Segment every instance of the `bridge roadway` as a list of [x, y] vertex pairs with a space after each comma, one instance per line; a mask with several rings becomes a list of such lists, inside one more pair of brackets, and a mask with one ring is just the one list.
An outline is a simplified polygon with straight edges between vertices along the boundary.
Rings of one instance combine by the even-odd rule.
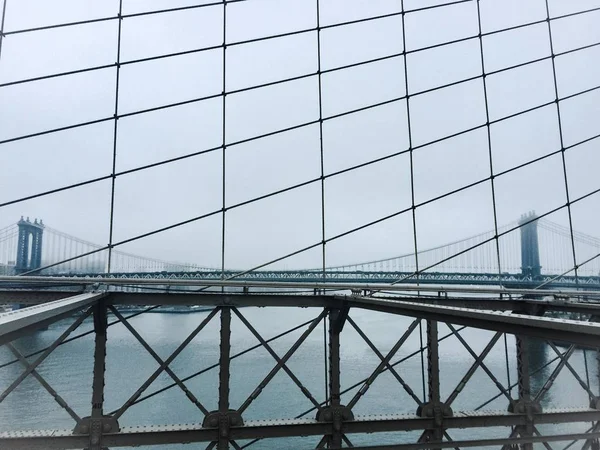
[[239, 281], [307, 283], [329, 282], [334, 283], [359, 283], [410, 284], [414, 283], [444, 285], [502, 286], [512, 288], [534, 289], [540, 286], [549, 289], [579, 288], [587, 290], [600, 290], [600, 276], [588, 276], [556, 275], [545, 274], [537, 276], [519, 274], [471, 273], [424, 272], [417, 276], [411, 272], [365, 271], [325, 271], [325, 278], [322, 272], [313, 270], [265, 271], [255, 271], [247, 272], [228, 270], [223, 272], [219, 271], [143, 272], [131, 272], [88, 274], [69, 273], [54, 276], [59, 277], [63, 276], [93, 278], [116, 278], [171, 280], [185, 279], [196, 280], [228, 280], [233, 279]]

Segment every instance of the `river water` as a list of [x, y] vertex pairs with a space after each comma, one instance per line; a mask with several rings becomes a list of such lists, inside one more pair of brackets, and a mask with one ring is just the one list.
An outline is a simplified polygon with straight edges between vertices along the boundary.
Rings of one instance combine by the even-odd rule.
[[[119, 408], [159, 366], [123, 325], [109, 327], [107, 353], [105, 411], [110, 412]], [[60, 346], [37, 370], [80, 416], [89, 415], [90, 407], [93, 354], [93, 335]], [[73, 428], [73, 419], [52, 400], [34, 377], [30, 376], [0, 404], [0, 430], [63, 428]], [[202, 422], [202, 414], [176, 387], [132, 406], [120, 419], [121, 426]], [[131, 319], [132, 324], [164, 360], [209, 313], [197, 312], [190, 314], [150, 313]], [[311, 404], [282, 369], [243, 414], [245, 420], [294, 417], [311, 408]], [[389, 372], [379, 376], [354, 409], [356, 415], [403, 413], [415, 413], [417, 405]], [[315, 398], [321, 401], [325, 394], [323, 327], [321, 323], [291, 358], [288, 365]], [[231, 406], [236, 407], [245, 401], [276, 363], [266, 350], [260, 348], [233, 360], [231, 368]], [[181, 379], [219, 361], [219, 321], [217, 315], [170, 365]], [[347, 322], [341, 336], [342, 389], [369, 376], [380, 360]], [[242, 308], [241, 312], [266, 339], [316, 317], [320, 311], [308, 308]], [[383, 354], [387, 353], [411, 323], [413, 319], [367, 311], [351, 310], [351, 316]], [[474, 360], [454, 336], [440, 343], [441, 388], [442, 398], [447, 398]], [[542, 401], [543, 407], [588, 407], [587, 394], [565, 368]], [[452, 405], [455, 411], [476, 408], [500, 392], [483, 370], [479, 368]], [[516, 381], [515, 345], [513, 337], [508, 335], [506, 348], [502, 337], [484, 361], [487, 366], [504, 386]], [[209, 410], [217, 409], [218, 369], [213, 369], [187, 382], [187, 386]], [[51, 344], [73, 319], [54, 324], [48, 329], [16, 341], [15, 346], [26, 354]], [[417, 354], [397, 366], [398, 372], [422, 400], [423, 394], [421, 355]], [[587, 375], [583, 350], [577, 350], [569, 361], [584, 380], [589, 376], [594, 391], [598, 391], [596, 353], [587, 352]], [[415, 441], [421, 434], [403, 432], [349, 437], [354, 444], [383, 444]], [[259, 343], [238, 318], [232, 315], [232, 355]], [[281, 440], [262, 440], [252, 448], [313, 448], [319, 439], [309, 437]], [[510, 428], [449, 430], [452, 439], [478, 437], [503, 437], [510, 433]], [[535, 342], [531, 344], [531, 369], [537, 369], [556, 355], [545, 343]], [[466, 328], [461, 334], [478, 354], [482, 351], [494, 333]], [[391, 361], [397, 361], [421, 348], [420, 336], [418, 327]], [[4, 390], [23, 370], [19, 363], [0, 369], [0, 389]], [[281, 357], [302, 333], [303, 328], [273, 342], [273, 348]], [[546, 433], [584, 432], [587, 424], [558, 425], [538, 428]], [[555, 362], [532, 377], [532, 391], [537, 392], [555, 367]], [[151, 393], [173, 382], [163, 373], [143, 394]], [[483, 408], [487, 410], [506, 410], [507, 400], [502, 396]], [[3, 346], [0, 350], [0, 364], [12, 360], [12, 354]], [[204, 445], [172, 445], [159, 448], [177, 449], [204, 448]], [[87, 319], [75, 333], [92, 329], [92, 322]], [[358, 390], [354, 389], [341, 398], [346, 404]], [[440, 336], [447, 334], [449, 329], [440, 323]], [[509, 366], [507, 375], [505, 351], [509, 351]]]

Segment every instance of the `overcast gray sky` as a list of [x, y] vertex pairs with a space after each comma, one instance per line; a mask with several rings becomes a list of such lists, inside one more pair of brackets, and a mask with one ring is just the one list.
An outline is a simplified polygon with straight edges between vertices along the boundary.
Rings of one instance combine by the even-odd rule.
[[[319, 124], [242, 144], [235, 142], [319, 118], [318, 78], [314, 76], [283, 84], [226, 96], [226, 155], [225, 205], [229, 206], [321, 176]], [[414, 175], [414, 196], [418, 204], [491, 175], [486, 128], [429, 146], [423, 144], [486, 123], [483, 84], [481, 78], [410, 99]], [[220, 150], [116, 178], [114, 229], [115, 242], [222, 208], [222, 154]], [[0, 145], [0, 203], [112, 173], [114, 122], [108, 122]], [[321, 184], [315, 183], [226, 212], [226, 266], [246, 269], [321, 241]], [[116, 68], [0, 88], [0, 140], [110, 116], [114, 114]], [[125, 170], [222, 145], [222, 99], [216, 98], [118, 120], [116, 171]], [[116, 62], [118, 22], [107, 22], [13, 35], [4, 38], [0, 63], [0, 83]], [[406, 154], [325, 179], [325, 233], [328, 238], [411, 206], [410, 156]], [[120, 67], [119, 114], [222, 93], [223, 50], [218, 49]], [[328, 174], [409, 148], [405, 99], [377, 108], [323, 122], [324, 172]], [[223, 6], [217, 6], [126, 19], [122, 21], [121, 62], [222, 44]], [[0, 208], [0, 227], [16, 222], [21, 215], [41, 218], [51, 227], [99, 244], [108, 244], [111, 181], [106, 181]], [[229, 91], [317, 71], [317, 35], [313, 32], [226, 48], [226, 87]], [[489, 181], [416, 209], [418, 247], [423, 249], [494, 229], [491, 185]], [[324, 118], [371, 104], [405, 96], [404, 61], [401, 57], [322, 75]], [[542, 214], [566, 203], [562, 156], [558, 154], [495, 179], [498, 225], [508, 224], [530, 209]], [[493, 169], [496, 174], [561, 148], [555, 104], [491, 125]], [[316, 27], [316, 0], [249, 0], [227, 6], [227, 43]], [[402, 17], [398, 16], [321, 31], [323, 70], [402, 52]], [[121, 246], [121, 250], [157, 258], [220, 266], [222, 214]], [[546, 60], [487, 77], [490, 121], [555, 99], [551, 60]], [[413, 219], [410, 212], [326, 244], [328, 266], [389, 257], [413, 251]], [[410, 94], [481, 74], [479, 40], [473, 39], [407, 56]], [[119, 1], [65, 0], [8, 0], [5, 31], [115, 15]], [[406, 15], [407, 50], [478, 34], [476, 1]], [[493, 71], [551, 54], [546, 23], [484, 37], [486, 71]], [[594, 91], [560, 103], [565, 147], [600, 133], [600, 91]], [[596, 86], [600, 78], [600, 46], [555, 58], [560, 97]], [[545, 0], [481, 0], [483, 32], [546, 18]], [[569, 149], [565, 155], [571, 200], [599, 188], [600, 139]], [[600, 11], [551, 22], [556, 53], [600, 41]], [[321, 0], [321, 26], [398, 11], [399, 0]], [[598, 236], [600, 193], [572, 206], [573, 228]], [[123, 0], [124, 14], [199, 3], [194, 1]], [[320, 247], [280, 262], [276, 267], [320, 267]], [[600, 1], [550, 1], [552, 16], [599, 6]], [[405, 0], [407, 10], [441, 2]], [[568, 226], [565, 208], [548, 219]]]

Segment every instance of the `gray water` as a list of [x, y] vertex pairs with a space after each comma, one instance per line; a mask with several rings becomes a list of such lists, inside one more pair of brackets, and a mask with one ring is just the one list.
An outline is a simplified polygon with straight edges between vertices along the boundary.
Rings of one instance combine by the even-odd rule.
[[[107, 351], [105, 412], [116, 410], [135, 392], [159, 365], [121, 324], [109, 328]], [[89, 415], [90, 407], [93, 354], [93, 335], [60, 346], [37, 370], [80, 416]], [[0, 406], [0, 430], [73, 428], [73, 420], [30, 375]], [[132, 407], [120, 418], [120, 426], [201, 422], [204, 415], [175, 387]], [[167, 358], [208, 313], [164, 314], [144, 314], [131, 320], [132, 324], [163, 359]], [[282, 369], [244, 413], [245, 420], [295, 417], [312, 406]], [[322, 401], [325, 395], [323, 328], [321, 323], [289, 360], [288, 365], [317, 400]], [[382, 373], [354, 408], [356, 415], [402, 413], [414, 413], [417, 406], [390, 373]], [[234, 360], [231, 367], [231, 404], [234, 409], [249, 396], [276, 363], [266, 350], [259, 348]], [[219, 361], [219, 321], [217, 315], [170, 366], [180, 379]], [[369, 376], [380, 360], [347, 322], [341, 336], [342, 389]], [[386, 354], [407, 328], [413, 319], [354, 309], [351, 315], [382, 353]], [[260, 308], [245, 308], [240, 310], [266, 339], [319, 315], [316, 309]], [[449, 395], [473, 362], [473, 358], [453, 336], [440, 344], [441, 390], [443, 399]], [[587, 394], [565, 368], [542, 402], [543, 407], [588, 407]], [[498, 393], [498, 389], [482, 370], [478, 369], [452, 406], [455, 411], [474, 409]], [[484, 362], [503, 385], [516, 381], [515, 348], [513, 336], [508, 336], [509, 371], [507, 375], [504, 340], [500, 339]], [[187, 386], [209, 410], [217, 409], [218, 368], [186, 382]], [[14, 344], [26, 354], [51, 344], [73, 319], [54, 324], [48, 329], [19, 340]], [[397, 366], [398, 371], [419, 397], [423, 400], [422, 358], [417, 355]], [[383, 444], [415, 441], [421, 433], [403, 432], [350, 437], [354, 444]], [[259, 342], [234, 314], [232, 320], [232, 355]], [[282, 440], [263, 440], [253, 446], [260, 449], [291, 448], [314, 448], [318, 438], [308, 437]], [[504, 437], [510, 433], [510, 428], [448, 430], [453, 439]], [[494, 333], [466, 328], [461, 334], [479, 355]], [[539, 367], [556, 355], [544, 342], [531, 343], [531, 369]], [[418, 327], [391, 361], [396, 361], [420, 348], [420, 336]], [[553, 434], [586, 431], [587, 424], [539, 426], [539, 431]], [[18, 363], [0, 370], [0, 389], [4, 390], [23, 370]], [[303, 328], [272, 343], [273, 348], [281, 357], [302, 333]], [[598, 390], [595, 353], [587, 352], [588, 374], [594, 391]], [[532, 389], [535, 393], [545, 383], [556, 362], [532, 377]], [[585, 381], [586, 375], [583, 351], [579, 350], [569, 360]], [[149, 394], [173, 381], [163, 373], [143, 394]], [[507, 402], [503, 396], [486, 406], [485, 410], [506, 410]], [[11, 354], [4, 346], [0, 350], [0, 363], [12, 360]], [[172, 445], [159, 448], [177, 449], [204, 448], [204, 445]], [[75, 333], [91, 329], [92, 323], [86, 320]], [[346, 404], [358, 389], [341, 397]], [[447, 327], [440, 324], [440, 336], [449, 332]]]

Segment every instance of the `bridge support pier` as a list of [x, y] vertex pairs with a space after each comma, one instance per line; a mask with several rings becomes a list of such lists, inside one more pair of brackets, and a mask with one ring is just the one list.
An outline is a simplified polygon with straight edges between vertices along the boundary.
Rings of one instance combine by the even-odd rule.
[[107, 447], [102, 446], [102, 435], [105, 433], [114, 433], [119, 431], [120, 429], [117, 419], [104, 415], [103, 407], [104, 397], [106, 356], [107, 328], [107, 308], [104, 300], [100, 300], [94, 307], [93, 313], [95, 338], [93, 374], [91, 415], [83, 418], [75, 427], [74, 434], [85, 434], [89, 435], [89, 445], [88, 450], [103, 450]]
[[519, 222], [521, 229], [521, 267], [522, 275], [537, 279], [541, 274], [538, 233], [538, 224], [537, 217], [533, 211], [528, 214], [522, 216]]
[[332, 422], [332, 428], [331, 434], [327, 441], [328, 448], [341, 448], [344, 436], [343, 431], [343, 422], [355, 419], [351, 409], [341, 403], [340, 358], [340, 334], [348, 316], [349, 310], [348, 306], [340, 309], [330, 309], [328, 314], [329, 322], [329, 357], [328, 361], [329, 367], [329, 404], [318, 413], [316, 419], [321, 422]]
[[236, 427], [243, 426], [244, 422], [241, 413], [235, 410], [230, 409], [230, 373], [231, 351], [231, 306], [222, 306], [220, 312], [220, 347], [219, 370], [218, 405], [218, 410], [210, 412], [205, 416], [202, 426], [205, 428], [218, 428], [218, 439], [216, 443], [217, 450], [229, 450], [231, 439], [231, 427]]
[[21, 216], [21, 220], [17, 223], [19, 232], [18, 237], [15, 271], [18, 274], [23, 273], [40, 268], [42, 263], [42, 241], [44, 226], [42, 220], [38, 223], [37, 219], [30, 223], [29, 218], [25, 221]]
[[[530, 341], [529, 337], [521, 335], [516, 335], [517, 370], [518, 384], [518, 399], [511, 401], [508, 410], [513, 413], [525, 414], [527, 422], [524, 426], [515, 427], [511, 437], [519, 435], [524, 438], [529, 438], [533, 436], [534, 432], [534, 414], [538, 414], [542, 412], [539, 402], [532, 400], [531, 396], [530, 375], [529, 359], [530, 351]], [[533, 443], [521, 444], [521, 450], [533, 450]]]
[[428, 442], [432, 441], [441, 442], [445, 433], [445, 429], [443, 423], [445, 417], [452, 417], [453, 413], [451, 408], [441, 401], [440, 392], [439, 342], [438, 337], [438, 321], [427, 320], [427, 351], [428, 395], [428, 402], [417, 408], [417, 415], [422, 417], [433, 418], [435, 428], [423, 432], [419, 442]]

